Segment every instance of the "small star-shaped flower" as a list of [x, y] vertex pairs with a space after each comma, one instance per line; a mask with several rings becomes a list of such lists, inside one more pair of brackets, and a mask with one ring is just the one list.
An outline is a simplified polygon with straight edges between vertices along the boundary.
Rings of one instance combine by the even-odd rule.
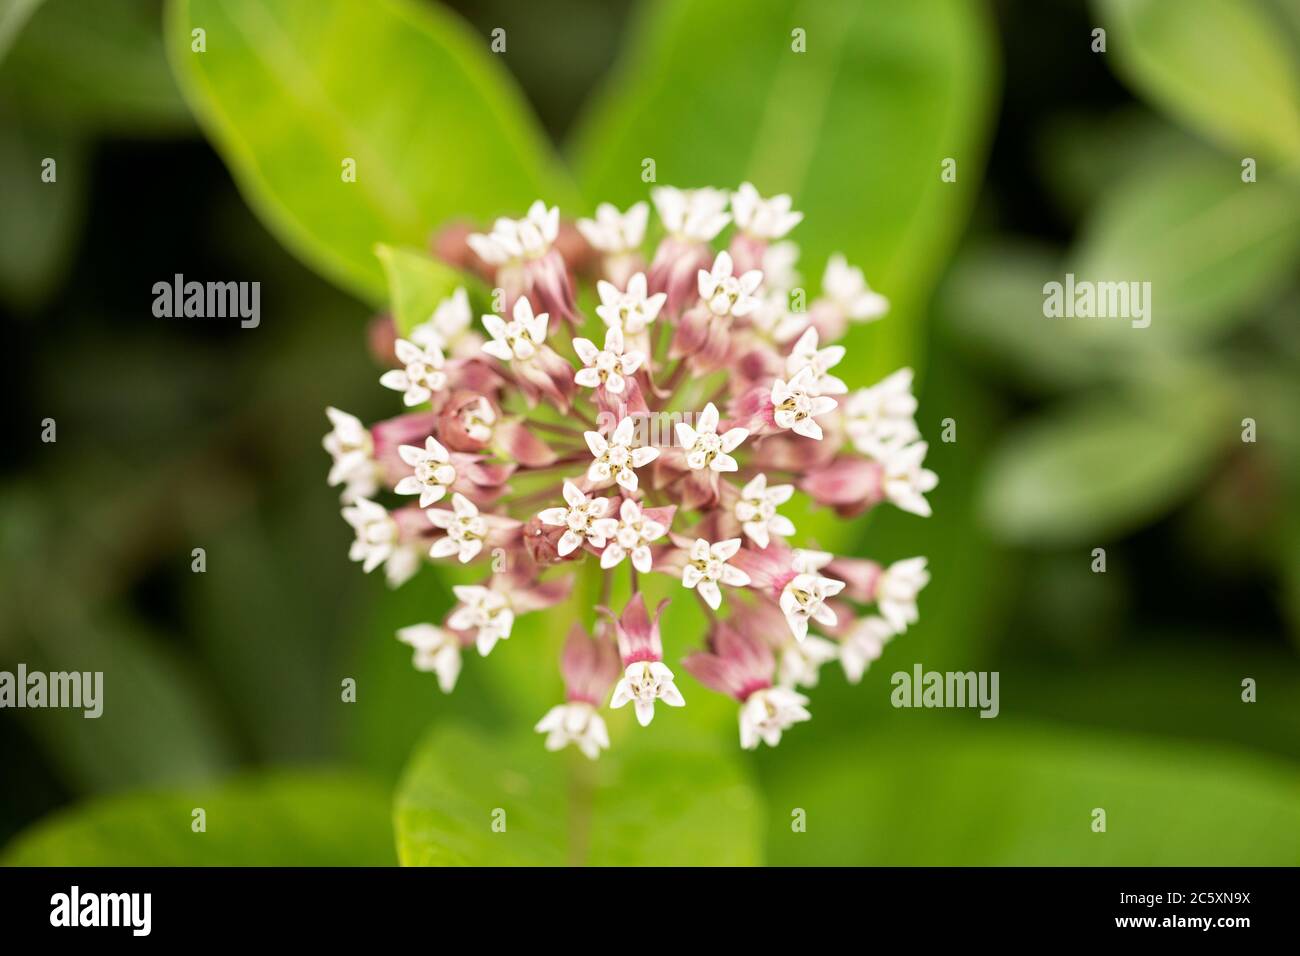
[[794, 535], [796, 528], [790, 520], [776, 512], [776, 508], [790, 499], [795, 489], [790, 484], [767, 487], [766, 476], [760, 473], [743, 487], [734, 510], [735, 516], [742, 524], [742, 532], [761, 548], [767, 548], [772, 534], [784, 537]]
[[597, 548], [605, 547], [607, 538], [614, 530], [615, 521], [604, 518], [609, 503], [605, 497], [590, 498], [569, 480], [563, 483], [563, 495], [568, 506], [543, 509], [537, 516], [543, 525], [566, 528], [557, 545], [557, 553], [561, 556], [567, 556], [586, 542]]
[[838, 402], [828, 396], [816, 395], [809, 391], [813, 373], [812, 369], [804, 368], [787, 381], [778, 379], [774, 382], [771, 394], [771, 401], [774, 408], [773, 417], [776, 425], [807, 437], [819, 440], [823, 437], [822, 429], [814, 419], [835, 409]]
[[598, 280], [597, 289], [601, 302], [596, 308], [596, 313], [609, 328], [620, 328], [627, 337], [639, 335], [656, 319], [667, 299], [667, 293], [660, 292], [651, 296], [647, 294], [647, 281], [644, 273], [638, 272], [628, 280], [626, 291], [621, 291], [613, 284], [604, 280]]
[[847, 352], [843, 345], [833, 345], [819, 349], [819, 336], [816, 327], [809, 327], [796, 342], [786, 362], [787, 375], [792, 377], [806, 369], [811, 370], [805, 386], [810, 395], [839, 395], [847, 393], [849, 387], [840, 379], [827, 371], [841, 362]]
[[811, 573], [799, 573], [787, 584], [781, 593], [779, 604], [796, 639], [802, 641], [807, 636], [810, 619], [828, 628], [837, 624], [837, 613], [825, 602], [845, 588], [845, 582]]
[[474, 631], [476, 635], [476, 646], [481, 656], [487, 656], [498, 641], [510, 637], [515, 616], [505, 595], [488, 587], [477, 585], [455, 585], [452, 591], [461, 603], [449, 616], [447, 622], [448, 626], [458, 631]]
[[487, 531], [487, 523], [474, 504], [460, 493], [454, 493], [452, 497], [453, 510], [439, 509], [430, 509], [425, 512], [432, 524], [446, 531], [446, 535], [434, 542], [429, 552], [431, 557], [438, 558], [456, 555], [460, 563], [468, 563], [481, 551]]
[[620, 213], [616, 207], [609, 203], [601, 203], [597, 207], [594, 219], [579, 218], [576, 223], [578, 230], [595, 249], [607, 255], [619, 255], [635, 251], [640, 247], [643, 240], [648, 219], [649, 205], [643, 201], [632, 205], [625, 213]]
[[632, 417], [624, 417], [608, 439], [595, 431], [586, 431], [584, 436], [594, 459], [587, 473], [588, 480], [594, 484], [602, 485], [614, 482], [627, 491], [636, 492], [639, 482], [634, 469], [644, 466], [659, 456], [659, 449], [645, 446], [633, 447], [635, 422]]
[[743, 587], [750, 584], [750, 578], [747, 573], [727, 563], [740, 549], [742, 539], [734, 538], [712, 543], [702, 538], [696, 540], [690, 550], [687, 563], [682, 570], [682, 584], [689, 589], [694, 588], [712, 609], [717, 610], [721, 602], [720, 584], [736, 587]]
[[424, 447], [405, 445], [399, 446], [398, 453], [403, 461], [414, 468], [414, 474], [403, 477], [394, 488], [395, 493], [403, 495], [420, 494], [419, 507], [426, 508], [442, 499], [457, 477], [455, 468], [451, 465], [448, 451], [432, 436], [428, 436]]
[[781, 239], [803, 219], [803, 213], [791, 210], [792, 200], [788, 194], [781, 194], [765, 200], [751, 183], [745, 181], [731, 197], [731, 207], [737, 227], [742, 231], [758, 238], [771, 241]]
[[610, 540], [601, 555], [601, 568], [608, 569], [617, 566], [625, 557], [629, 557], [634, 568], [641, 573], [649, 573], [652, 566], [652, 555], [649, 544], [665, 535], [668, 529], [662, 524], [647, 517], [638, 503], [630, 499], [624, 499], [619, 509], [619, 518]]
[[676, 423], [675, 430], [678, 442], [685, 451], [685, 459], [689, 469], [698, 470], [707, 468], [717, 472], [730, 472], [738, 470], [738, 462], [729, 454], [742, 443], [749, 433], [747, 429], [735, 427], [718, 436], [719, 412], [711, 401], [701, 413], [694, 427], [684, 423]]
[[507, 322], [499, 316], [491, 314], [482, 316], [482, 321], [492, 340], [483, 344], [482, 351], [506, 363], [513, 360], [526, 361], [534, 357], [545, 340], [549, 318], [548, 312], [534, 315], [531, 305], [525, 296], [520, 296], [515, 302], [513, 309], [513, 319]]
[[443, 371], [444, 355], [436, 344], [430, 343], [421, 347], [406, 339], [397, 339], [393, 346], [396, 356], [404, 365], [403, 369], [392, 369], [384, 373], [379, 380], [382, 386], [404, 393], [403, 399], [406, 406], [413, 406], [430, 400], [433, 394], [444, 389], [447, 383], [446, 375]]
[[733, 276], [733, 260], [726, 250], [718, 253], [711, 270], [698, 270], [698, 290], [701, 298], [707, 305], [712, 315], [743, 317], [760, 307], [763, 301], [754, 294], [762, 283], [763, 273], [758, 270], [750, 270], [738, 277]]
[[620, 328], [614, 327], [607, 330], [603, 349], [599, 349], [587, 338], [573, 338], [573, 344], [575, 351], [585, 367], [575, 374], [574, 381], [579, 386], [595, 388], [603, 385], [609, 393], [616, 395], [624, 393], [626, 386], [625, 378], [634, 374], [644, 361], [644, 356], [638, 351], [625, 352], [624, 336]]

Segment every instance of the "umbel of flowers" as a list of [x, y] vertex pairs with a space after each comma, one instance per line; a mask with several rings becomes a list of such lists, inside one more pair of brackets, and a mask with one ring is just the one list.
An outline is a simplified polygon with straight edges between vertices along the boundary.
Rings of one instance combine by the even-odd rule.
[[855, 683], [891, 639], [917, 620], [917, 595], [929, 580], [924, 557], [885, 564], [798, 547], [799, 531], [783, 509], [798, 492], [848, 518], [885, 503], [924, 517], [937, 477], [923, 466], [927, 448], [915, 424], [910, 370], [902, 369], [870, 388], [850, 389], [844, 347], [835, 343], [851, 324], [879, 320], [889, 305], [841, 255], [829, 259], [818, 296], [799, 312], [791, 309], [798, 249], [786, 236], [802, 219], [786, 195], [764, 200], [748, 182], [735, 191], [651, 189], [663, 235], [652, 250], [645, 244], [650, 208], [642, 201], [623, 213], [606, 203], [573, 227], [539, 200], [522, 219], [499, 218], [487, 232], [450, 229], [436, 241], [440, 258], [486, 279], [502, 312], [474, 319], [465, 289], [457, 289], [422, 323], [380, 350], [391, 366], [378, 380], [408, 410], [368, 427], [349, 414], [329, 408], [330, 485], [342, 487], [343, 517], [356, 534], [349, 556], [368, 572], [382, 566], [391, 586], [401, 585], [427, 560], [482, 566], [482, 583], [454, 587], [456, 603], [441, 623], [417, 623], [397, 633], [414, 651], [414, 664], [451, 692], [470, 647], [485, 657], [511, 636], [516, 618], [565, 601], [580, 563], [605, 577], [604, 595], [615, 575], [624, 575], [632, 597], [621, 608], [593, 607], [567, 638], [560, 664], [567, 695], [536, 724], [550, 750], [572, 744], [592, 758], [610, 745], [602, 709], [630, 706], [641, 725], [650, 724], [658, 706], [686, 707], [691, 690], [665, 656], [658, 623], [664, 606], [646, 607], [642, 578], [662, 574], [680, 582], [681, 599], [700, 601], [711, 623], [679, 666], [701, 684], [738, 701], [741, 746], [775, 745], [789, 726], [810, 719], [808, 696], [822, 665], [837, 660]]

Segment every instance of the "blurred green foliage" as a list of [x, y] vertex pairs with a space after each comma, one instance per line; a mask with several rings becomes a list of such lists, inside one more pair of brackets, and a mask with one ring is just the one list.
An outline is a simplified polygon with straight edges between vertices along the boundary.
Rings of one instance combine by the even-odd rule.
[[277, 773], [247, 780], [236, 780], [223, 786], [151, 795], [100, 799], [71, 814], [57, 815], [16, 840], [0, 859], [7, 866], [382, 866], [394, 863], [388, 791], [372, 782], [341, 773]]
[[399, 857], [404, 865], [751, 865], [760, 862], [761, 813], [752, 785], [729, 754], [676, 742], [669, 748], [634, 739], [595, 763], [575, 753], [551, 754], [538, 747], [536, 735], [524, 730], [502, 740], [448, 726], [437, 730], [418, 749], [397, 791], [395, 816]]
[[[30, 804], [0, 805], [1, 833], [61, 803], [85, 799], [14, 840], [2, 863], [616, 863], [1295, 864], [1300, 670], [1281, 633], [1283, 614], [1300, 634], [1300, 341], [1297, 330], [1296, 69], [1300, 22], [1292, 0], [1199, 3], [1204, 17], [1181, 16], [1172, 0], [1097, 3], [1116, 71], [1145, 103], [1050, 112], [1031, 145], [1035, 178], [1066, 230], [1020, 228], [1013, 198], [980, 186], [999, 92], [996, 24], [1014, 42], [1025, 5], [965, 1], [650, 0], [625, 24], [618, 65], [574, 124], [571, 182], [508, 71], [520, 76], [553, 134], [575, 114], [570, 99], [603, 71], [612, 4], [552, 19], [523, 8], [465, 5], [477, 32], [431, 2], [171, 0], [163, 25], [155, 3], [78, 18], [67, 0], [0, 6], [0, 181], [0, 298], [54, 332], [30, 324], [29, 414], [58, 418], [60, 438], [0, 485], [0, 665], [105, 670], [110, 704], [98, 722], [54, 711], [3, 715], [31, 759]], [[590, 593], [528, 618], [446, 698], [391, 636], [397, 627], [442, 614], [457, 574], [426, 569], [396, 593], [351, 566], [319, 442], [327, 403], [372, 420], [393, 414], [361, 353], [366, 307], [384, 303], [406, 324], [456, 279], [419, 252], [440, 224], [519, 210], [540, 195], [572, 214], [645, 197], [644, 158], [663, 182], [788, 190], [805, 213], [803, 274], [814, 285], [831, 250], [842, 249], [895, 304], [888, 320], [853, 332], [850, 385], [865, 385], [902, 363], [924, 371], [920, 420], [940, 482], [929, 522], [891, 511], [871, 515], [861, 542], [822, 511], [792, 516], [822, 544], [889, 560], [925, 553], [933, 575], [915, 624], [855, 688], [829, 668], [813, 693], [814, 722], [793, 729], [775, 752], [739, 753], [733, 704], [686, 681], [687, 707], [637, 729], [625, 711], [609, 714], [614, 750], [593, 766], [574, 753], [547, 754], [530, 726], [561, 693], [553, 663], [569, 620], [590, 621]], [[95, 177], [98, 151], [115, 138], [156, 144], [193, 135], [192, 109], [261, 225], [212, 180], [183, 212], [202, 247], [169, 256], [172, 237], [139, 229], [114, 261], [132, 280], [96, 272], [81, 229], [118, 184]], [[186, 333], [142, 322], [141, 288], [194, 260], [264, 282], [266, 323], [254, 334]], [[1068, 271], [1150, 278], [1157, 288], [1152, 328], [1106, 330], [1042, 317], [1042, 285]], [[1002, 716], [891, 709], [889, 672], [917, 661], [941, 670], [998, 669], [1002, 675]], [[664, 618], [670, 660], [681, 657], [702, 629], [698, 609], [678, 600]], [[59, 188], [11, 187], [49, 155], [59, 156]], [[1093, 18], [1073, 5], [1067, 44], [1086, 50]], [[1231, 624], [1197, 618], [1197, 600], [1228, 603]], [[508, 52], [489, 55], [487, 32], [508, 24]], [[1258, 154], [1259, 182], [1242, 184], [1240, 158]], [[285, 255], [278, 244], [362, 303], [331, 289]], [[1239, 444], [1244, 416], [1259, 420], [1259, 443]], [[1108, 573], [1090, 573], [1091, 548], [1105, 545]], [[208, 808], [208, 833], [188, 830], [194, 806]], [[203, 545], [209, 570], [189, 573], [190, 548]], [[945, 418], [956, 420], [957, 442], [934, 442]], [[1090, 832], [1092, 808], [1108, 810], [1107, 833]], [[808, 54], [791, 54], [793, 28], [807, 30]], [[1259, 682], [1258, 703], [1240, 702], [1244, 677]], [[957, 183], [939, 179], [944, 158], [958, 158]], [[489, 830], [494, 807], [507, 809], [507, 833]], [[342, 158], [357, 159], [357, 183], [342, 181]], [[357, 680], [357, 703], [339, 701], [346, 677]], [[208, 49], [191, 53], [191, 29], [202, 26]], [[353, 769], [285, 772], [305, 762]], [[167, 78], [163, 37], [184, 98]]]
[[[374, 254], [375, 242], [422, 245], [436, 226], [457, 219], [484, 219], [524, 207], [539, 196], [572, 208], [574, 195], [521, 96], [462, 23], [440, 9], [408, 0], [325, 0], [310, 4], [240, 0], [188, 0], [170, 5], [169, 50], [173, 66], [207, 132], [238, 179], [245, 197], [281, 241], [310, 265], [377, 305], [386, 291]], [[193, 53], [194, 29], [206, 30], [208, 53]], [[356, 181], [344, 181], [343, 163], [355, 160]]]

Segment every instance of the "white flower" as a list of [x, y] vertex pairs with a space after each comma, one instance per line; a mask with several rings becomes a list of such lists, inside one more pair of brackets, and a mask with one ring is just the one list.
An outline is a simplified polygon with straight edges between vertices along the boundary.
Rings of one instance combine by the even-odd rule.
[[536, 258], [546, 254], [558, 236], [559, 222], [559, 210], [557, 206], [548, 209], [542, 200], [537, 200], [530, 206], [524, 219], [514, 220], [503, 217], [496, 220], [490, 234], [471, 234], [466, 239], [471, 248], [482, 260], [490, 265], [499, 266], [525, 257]]
[[742, 523], [742, 532], [761, 548], [767, 548], [771, 535], [787, 536], [795, 534], [795, 527], [789, 519], [776, 513], [776, 508], [790, 499], [794, 491], [793, 486], [788, 484], [767, 487], [765, 475], [760, 473], [743, 487], [734, 509], [736, 519]]
[[812, 395], [837, 395], [847, 393], [848, 387], [841, 379], [829, 373], [829, 369], [837, 365], [845, 357], [846, 349], [841, 345], [833, 345], [819, 349], [819, 335], [816, 327], [809, 327], [798, 340], [786, 360], [787, 375], [793, 377], [805, 369], [811, 370], [805, 388]]
[[898, 634], [904, 632], [909, 624], [915, 623], [918, 618], [916, 597], [929, 581], [929, 574], [926, 568], [927, 561], [926, 557], [915, 557], [893, 563], [881, 573], [876, 585], [876, 599], [880, 612]]
[[711, 270], [699, 270], [697, 276], [698, 290], [701, 298], [707, 305], [712, 314], [719, 317], [729, 316], [742, 317], [748, 315], [761, 305], [761, 299], [754, 295], [762, 283], [763, 273], [758, 270], [750, 270], [738, 277], [733, 276], [734, 261], [726, 250], [718, 253]]
[[808, 635], [804, 640], [787, 643], [782, 652], [779, 665], [780, 683], [784, 686], [790, 687], [803, 686], [812, 687], [817, 686], [820, 666], [839, 657], [839, 647], [836, 643], [814, 635]]
[[447, 377], [442, 370], [444, 363], [443, 353], [437, 346], [432, 344], [421, 347], [405, 339], [397, 339], [394, 346], [396, 356], [404, 365], [404, 369], [393, 369], [384, 373], [379, 380], [382, 386], [404, 393], [404, 404], [409, 407], [428, 401], [433, 395], [446, 387]]
[[616, 395], [624, 392], [626, 385], [625, 378], [635, 373], [645, 359], [641, 352], [624, 350], [625, 346], [623, 332], [616, 326], [607, 330], [603, 349], [599, 349], [588, 339], [579, 337], [572, 339], [575, 351], [585, 367], [575, 374], [574, 381], [579, 386], [595, 388], [604, 385], [608, 392]]
[[607, 255], [621, 255], [638, 250], [643, 241], [648, 218], [649, 206], [642, 200], [630, 207], [626, 213], [620, 213], [616, 207], [609, 203], [602, 203], [597, 206], [594, 220], [583, 218], [577, 220], [577, 228], [593, 248]]
[[781, 687], [771, 687], [753, 692], [741, 706], [739, 717], [741, 747], [748, 750], [756, 749], [760, 740], [770, 746], [776, 746], [779, 742], [783, 731], [796, 723], [809, 720], [811, 716], [806, 708], [809, 702], [808, 698], [792, 689]]
[[718, 436], [719, 411], [711, 401], [699, 416], [694, 427], [682, 422], [674, 424], [678, 442], [685, 451], [685, 459], [688, 467], [694, 470], [711, 469], [717, 472], [730, 472], [738, 470], [738, 462], [729, 454], [742, 443], [749, 433], [747, 429], [735, 427]]
[[825, 414], [837, 407], [837, 402], [828, 396], [815, 395], [808, 391], [814, 372], [809, 368], [805, 368], [786, 381], [779, 379], [774, 382], [771, 394], [771, 400], [774, 407], [774, 422], [779, 427], [792, 430], [798, 434], [818, 440], [822, 439], [822, 429], [814, 419], [818, 416]]
[[468, 438], [476, 442], [486, 442], [491, 439], [497, 416], [490, 402], [484, 396], [479, 396], [471, 402], [462, 406], [459, 411], [460, 422]]
[[848, 681], [854, 684], [859, 683], [870, 664], [881, 656], [885, 644], [896, 634], [887, 621], [877, 616], [869, 616], [856, 622], [852, 630], [841, 642], [840, 659]]
[[507, 322], [495, 314], [482, 315], [482, 321], [492, 340], [483, 344], [482, 351], [502, 361], [520, 360], [525, 361], [533, 358], [545, 340], [549, 316], [548, 312], [534, 316], [531, 305], [525, 296], [520, 296], [515, 302], [513, 309], [513, 319]]
[[803, 213], [791, 211], [792, 199], [788, 194], [781, 194], [764, 200], [751, 183], [745, 181], [731, 197], [731, 207], [737, 226], [744, 232], [761, 239], [774, 240], [782, 238], [803, 219]]
[[333, 460], [327, 481], [330, 486], [345, 484], [342, 503], [350, 503], [359, 498], [368, 498], [377, 491], [379, 485], [371, 433], [356, 417], [332, 407], [327, 407], [326, 414], [334, 428], [324, 436], [322, 444]]
[[710, 188], [682, 190], [667, 186], [660, 186], [651, 190], [651, 196], [660, 219], [669, 233], [679, 239], [710, 243], [731, 220], [731, 215], [725, 212], [729, 198], [726, 192]]
[[684, 699], [675, 685], [673, 672], [660, 661], [641, 661], [629, 665], [614, 690], [610, 703], [611, 709], [618, 709], [630, 701], [634, 704], [635, 713], [640, 726], [648, 726], [653, 719], [655, 701], [662, 699], [668, 706], [679, 707], [686, 705]]
[[584, 701], [571, 701], [551, 708], [535, 726], [535, 732], [547, 734], [545, 746], [548, 751], [559, 751], [572, 742], [586, 757], [595, 760], [601, 751], [609, 748], [610, 743], [605, 723], [592, 704]]
[[610, 282], [603, 280], [597, 281], [597, 290], [601, 300], [595, 311], [608, 327], [621, 329], [626, 336], [639, 336], [656, 319], [667, 298], [666, 293], [661, 292], [647, 297], [647, 281], [644, 273], [638, 272], [628, 280], [626, 291], [621, 291]]
[[456, 555], [461, 563], [467, 563], [481, 551], [487, 531], [487, 522], [472, 502], [459, 493], [454, 493], [452, 497], [453, 510], [429, 509], [426, 513], [432, 524], [446, 531], [446, 535], [433, 543], [429, 553], [431, 557], [438, 558]]
[[461, 669], [461, 655], [459, 642], [454, 633], [427, 623], [405, 627], [397, 631], [398, 639], [414, 648], [413, 663], [417, 670], [435, 673], [441, 690], [447, 694], [453, 690]]
[[399, 538], [398, 526], [383, 506], [365, 498], [360, 498], [353, 504], [342, 509], [342, 517], [355, 531], [356, 537], [349, 551], [349, 559], [362, 562], [364, 573], [370, 573], [390, 556]]
[[917, 442], [894, 450], [881, 462], [884, 470], [883, 487], [886, 498], [902, 510], [927, 517], [931, 514], [931, 507], [923, 496], [938, 485], [938, 477], [934, 472], [921, 467], [928, 448], [927, 442]]
[[889, 304], [887, 299], [869, 288], [860, 269], [848, 265], [844, 256], [838, 253], [830, 257], [822, 280], [823, 294], [831, 300], [845, 318], [857, 321], [874, 320], [888, 312]]
[[766, 286], [771, 289], [780, 290], [787, 293], [799, 285], [800, 276], [795, 267], [800, 254], [799, 244], [788, 240], [768, 245], [764, 251], [761, 262], [761, 268]]
[[445, 352], [456, 350], [456, 346], [462, 343], [473, 345], [475, 352], [480, 341], [476, 333], [471, 332], [472, 314], [467, 291], [459, 286], [451, 296], [441, 301], [429, 319], [411, 329], [410, 340], [421, 347], [433, 346]]
[[860, 453], [879, 460], [888, 456], [892, 451], [921, 437], [913, 417], [917, 408], [917, 401], [911, 391], [913, 373], [911, 369], [905, 368], [897, 371], [870, 388], [861, 389], [853, 393], [843, 404], [845, 429], [854, 446]]
[[452, 591], [461, 603], [448, 617], [447, 626], [456, 630], [476, 632], [476, 646], [481, 656], [487, 656], [498, 641], [510, 638], [515, 616], [505, 595], [482, 585], [455, 585]]
[[360, 497], [350, 505], [342, 509], [342, 517], [354, 530], [356, 537], [349, 550], [349, 559], [363, 563], [363, 570], [368, 574], [381, 564], [385, 566], [386, 577], [390, 586], [396, 587], [408, 580], [418, 569], [419, 563], [418, 551], [411, 546], [401, 544], [398, 525], [384, 507], [364, 497]]
[[750, 584], [750, 578], [746, 572], [727, 563], [740, 549], [742, 539], [734, 538], [713, 543], [701, 538], [695, 541], [690, 550], [687, 563], [682, 570], [682, 584], [689, 589], [694, 588], [712, 609], [717, 610], [721, 602], [720, 583], [735, 587], [743, 587]]
[[419, 507], [425, 508], [442, 499], [457, 477], [455, 468], [451, 465], [448, 451], [432, 436], [427, 436], [424, 448], [408, 445], [399, 446], [398, 453], [402, 460], [414, 468], [414, 474], [402, 478], [395, 486], [395, 493], [404, 495], [420, 494]]
[[614, 481], [625, 490], [633, 492], [638, 489], [638, 479], [634, 469], [642, 467], [658, 457], [659, 449], [651, 447], [631, 447], [634, 440], [634, 419], [625, 416], [608, 439], [593, 430], [583, 433], [594, 460], [587, 472], [588, 481], [601, 485]]
[[640, 505], [631, 499], [624, 499], [620, 507], [619, 519], [609, 542], [602, 553], [600, 564], [603, 569], [609, 569], [618, 565], [625, 557], [630, 556], [632, 565], [641, 573], [649, 573], [652, 566], [652, 554], [648, 544], [665, 535], [668, 529], [661, 523], [646, 517]]
[[830, 552], [807, 549], [793, 549], [791, 553], [790, 566], [796, 573], [809, 574], [814, 574], [825, 567], [834, 560], [834, 554]]
[[825, 601], [842, 591], [846, 583], [812, 573], [798, 573], [782, 590], [779, 603], [793, 634], [798, 641], [803, 641], [807, 636], [810, 619], [829, 628], [837, 624], [837, 614]]
[[548, 508], [541, 511], [537, 517], [544, 525], [567, 528], [557, 544], [557, 551], [560, 556], [566, 556], [587, 542], [597, 548], [604, 547], [607, 539], [614, 530], [615, 521], [604, 517], [609, 503], [605, 497], [589, 498], [575, 484], [566, 480], [563, 484], [563, 494], [568, 506]]

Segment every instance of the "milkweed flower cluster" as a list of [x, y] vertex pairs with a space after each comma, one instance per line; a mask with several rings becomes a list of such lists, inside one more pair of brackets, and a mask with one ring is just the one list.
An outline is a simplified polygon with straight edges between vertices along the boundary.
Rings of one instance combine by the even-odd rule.
[[[520, 219], [499, 218], [486, 232], [450, 229], [436, 242], [440, 257], [486, 281], [500, 311], [474, 320], [468, 291], [458, 288], [423, 323], [388, 341], [380, 385], [399, 394], [407, 412], [367, 427], [348, 413], [329, 408], [330, 485], [341, 487], [343, 516], [355, 535], [349, 556], [399, 586], [427, 560], [485, 567], [481, 583], [454, 586], [455, 604], [440, 623], [417, 623], [397, 633], [414, 651], [414, 664], [450, 693], [470, 647], [485, 657], [510, 636], [519, 617], [567, 601], [581, 567], [602, 578], [600, 603], [578, 610], [560, 661], [566, 696], [535, 725], [550, 750], [572, 745], [593, 759], [611, 744], [601, 709], [630, 707], [640, 725], [650, 724], [658, 706], [686, 706], [679, 675], [666, 660], [659, 620], [673, 599], [698, 600], [710, 622], [680, 666], [699, 683], [738, 701], [741, 746], [775, 745], [788, 728], [811, 717], [807, 695], [824, 664], [837, 660], [855, 683], [892, 638], [917, 620], [917, 595], [929, 580], [924, 557], [887, 564], [809, 549], [786, 510], [799, 492], [847, 519], [884, 502], [924, 517], [937, 477], [925, 467], [910, 370], [903, 369], [870, 388], [850, 389], [846, 348], [836, 342], [852, 324], [880, 319], [889, 305], [841, 255], [828, 260], [819, 297], [797, 309], [798, 247], [785, 237], [802, 219], [786, 195], [766, 199], [746, 182], [738, 191], [651, 189], [663, 234], [651, 252], [646, 243], [650, 207], [642, 201], [623, 212], [608, 203], [571, 226], [540, 200]], [[676, 593], [649, 610], [642, 587], [663, 575]], [[627, 601], [609, 608], [615, 575]]]

